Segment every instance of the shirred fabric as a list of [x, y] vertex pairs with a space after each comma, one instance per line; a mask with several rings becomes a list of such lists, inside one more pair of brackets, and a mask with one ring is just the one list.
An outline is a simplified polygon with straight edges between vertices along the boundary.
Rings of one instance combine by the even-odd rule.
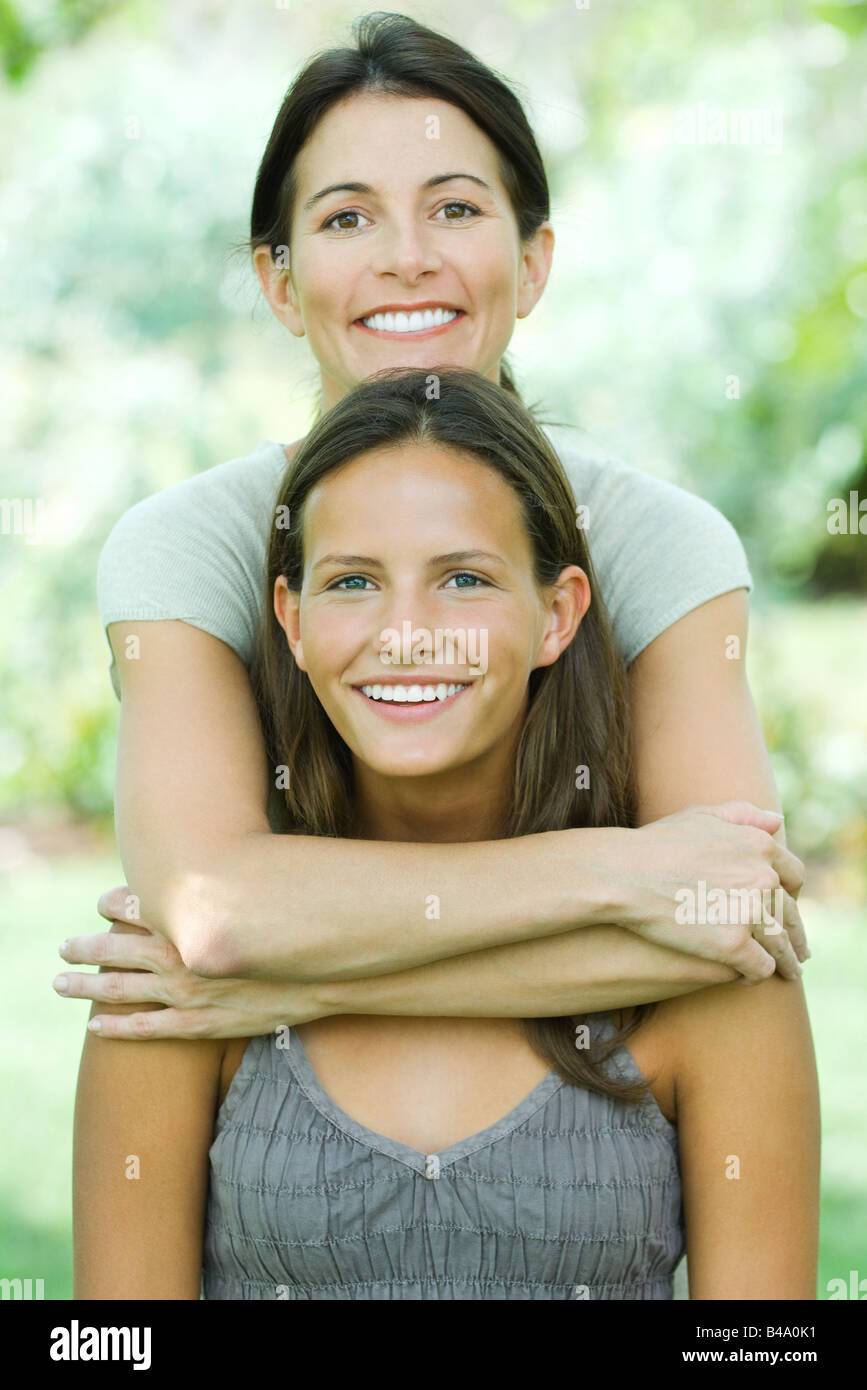
[[[228, 643], [250, 671], [263, 610], [266, 554], [279, 484], [287, 464], [282, 445], [266, 439], [249, 455], [218, 465], [140, 501], [123, 513], [102, 547], [97, 571], [97, 595], [103, 628], [116, 621], [177, 619], [202, 629]], [[588, 509], [586, 535], [602, 596], [611, 614], [615, 638], [627, 665], [666, 628], [701, 604], [731, 590], [753, 586], [741, 540], [727, 519], [707, 501], [673, 484], [615, 461], [580, 452], [573, 443], [546, 431], [564, 465], [578, 503]], [[120, 699], [120, 686], [113, 658], [109, 670], [114, 691]]]
[[[218, 1114], [210, 1154], [210, 1176], [203, 1251], [203, 1297], [209, 1300], [668, 1300], [673, 1298], [673, 1273], [686, 1247], [676, 1132], [649, 1093], [635, 1105], [567, 1084], [552, 1071], [500, 1122], [431, 1156], [369, 1130], [338, 1108], [321, 1086], [293, 1028], [281, 1034], [255, 1038], [248, 1046]], [[621, 1044], [604, 1066], [608, 1077], [634, 1080], [642, 1076], [628, 1049]], [[610, 1038], [615, 1028], [607, 1014], [590, 1015], [597, 1035]]]

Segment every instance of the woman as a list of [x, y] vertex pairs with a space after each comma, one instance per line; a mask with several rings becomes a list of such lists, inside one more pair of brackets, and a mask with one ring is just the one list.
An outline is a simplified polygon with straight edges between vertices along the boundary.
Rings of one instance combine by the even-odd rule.
[[[67, 975], [68, 995], [97, 999], [104, 1036], [148, 1039], [155, 1076], [167, 1077], [163, 1038], [252, 1037], [284, 1024], [342, 1012], [411, 1016], [514, 1017], [609, 1008], [668, 998], [740, 976], [756, 982], [774, 971], [793, 979], [807, 951], [795, 901], [803, 869], [781, 840], [776, 793], [741, 660], [729, 660], [734, 638], [745, 651], [749, 577], [741, 548], [727, 522], [699, 499], [636, 472], [563, 451], [574, 491], [586, 501], [599, 581], [628, 673], [635, 731], [638, 829], [580, 828], [474, 845], [400, 845], [274, 834], [261, 730], [250, 678], [262, 599], [258, 583], [275, 492], [290, 450], [268, 442], [247, 457], [209, 471], [132, 508], [114, 530], [100, 561], [100, 601], [114, 656], [113, 678], [122, 702], [117, 794], [118, 841], [131, 888], [100, 902], [117, 927], [111, 934], [70, 943], [66, 960], [114, 965], [110, 975]], [[360, 20], [357, 49], [322, 54], [302, 72], [284, 101], [258, 175], [252, 221], [255, 264], [272, 309], [293, 333], [308, 336], [320, 366], [324, 410], [379, 368], [449, 362], [511, 385], [501, 361], [518, 316], [530, 313], [545, 287], [552, 249], [544, 168], [522, 109], [506, 85], [458, 46], [399, 15]], [[711, 877], [722, 888], [783, 885], [785, 932], [676, 921], [677, 888]], [[80, 1105], [97, 1104], [110, 1051], [89, 1038], [82, 1063]], [[433, 301], [447, 311], [432, 329], [369, 317], [377, 310]], [[450, 914], [407, 937], [406, 924], [431, 881], [451, 904]], [[755, 988], [762, 1001], [781, 992], [769, 980]], [[794, 1015], [801, 986], [782, 991]]]
[[[738, 1035], [728, 1056], [712, 1044], [722, 988], [636, 1009], [624, 1027], [602, 1014], [530, 1020], [525, 1032], [513, 1018], [387, 1018], [345, 1014], [228, 1045], [201, 1044], [207, 1063], [179, 1042], [174, 1089], [153, 1091], [141, 1048], [119, 1061], [95, 1124], [78, 1128], [82, 1172], [117, 1140], [147, 1159], [120, 1212], [115, 1191], [94, 1187], [78, 1221], [95, 1269], [128, 1269], [112, 1290], [103, 1274], [84, 1278], [84, 1295], [196, 1299], [197, 1228], [210, 1175], [204, 1234], [204, 1293], [211, 1299], [668, 1299], [686, 1234], [703, 1298], [725, 1297], [749, 1256], [762, 1269], [764, 1298], [809, 1297], [806, 1275], [815, 1259], [817, 1135], [808, 1027], [794, 1028], [743, 991], [728, 1021]], [[280, 490], [268, 558], [268, 613], [257, 681], [275, 781], [283, 788], [288, 833], [452, 844], [583, 826], [630, 826], [632, 803], [625, 680], [565, 477], [546, 438], [515, 399], [475, 374], [443, 368], [432, 400], [426, 367], [365, 382], [330, 410], [301, 446]], [[766, 1201], [760, 1164], [779, 1172], [783, 1157], [800, 1170], [789, 1191], [799, 1217], [785, 1247], [754, 1254], [754, 1233]], [[737, 1074], [781, 1021], [790, 1066], [781, 1109], [777, 1077]], [[423, 919], [445, 920], [450, 906], [433, 890], [405, 926], [408, 937]], [[726, 1194], [723, 1155], [741, 1180]], [[413, 645], [393, 645], [406, 621]], [[221, 1103], [206, 1172], [216, 1097]], [[768, 1107], [779, 1117], [769, 1141]]]

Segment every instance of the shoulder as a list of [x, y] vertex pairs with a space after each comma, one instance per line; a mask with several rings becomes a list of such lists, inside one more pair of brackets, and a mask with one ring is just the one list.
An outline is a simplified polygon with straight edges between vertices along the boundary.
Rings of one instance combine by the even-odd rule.
[[753, 583], [743, 545], [730, 521], [708, 501], [669, 481], [652, 476], [613, 458], [583, 452], [567, 434], [550, 435], [582, 513], [594, 574], [624, 660], [629, 664], [655, 637], [687, 613], [721, 594], [740, 588], [750, 589]]
[[[800, 982], [788, 981], [776, 974], [749, 987], [735, 980], [657, 1002], [650, 1017], [643, 1021], [626, 1043], [646, 1075], [653, 1071], [670, 1097], [679, 1122], [688, 1110], [731, 1120], [739, 1111], [783, 1104], [794, 1084], [798, 1104], [808, 1105], [815, 1085], [815, 1059], [804, 991]], [[610, 1012], [616, 1027], [625, 1027], [634, 1015], [633, 1007]]]
[[108, 548], [114, 539], [124, 539], [152, 528], [156, 539], [160, 526], [169, 525], [176, 529], [187, 529], [228, 519], [222, 505], [230, 505], [234, 519], [260, 511], [269, 506], [286, 466], [286, 461], [281, 444], [269, 440], [262, 443], [248, 455], [238, 457], [198, 473], [140, 500], [128, 508], [114, 525], [106, 542]]
[[674, 1086], [679, 1120], [688, 1112], [718, 1117], [721, 1123], [732, 1121], [740, 1113], [767, 1116], [783, 1107], [808, 1106], [816, 1086], [815, 1058], [803, 984], [774, 975], [746, 987], [738, 980], [704, 988], [658, 1003], [650, 1020], [635, 1032], [639, 1038], [647, 1027], [655, 1053]]
[[[104, 631], [113, 623], [178, 620], [197, 627], [225, 641], [250, 668], [264, 601], [265, 558], [277, 491], [287, 463], [282, 445], [268, 440], [250, 454], [225, 462], [173, 485], [134, 504], [116, 522], [100, 551], [96, 579], [98, 605]], [[114, 657], [109, 670], [116, 695], [121, 696]]]
[[618, 457], [582, 449], [568, 431], [549, 434], [579, 503], [595, 504], [595, 514], [591, 509], [588, 521], [588, 532], [593, 526], [606, 527], [623, 522], [624, 515], [642, 515], [650, 506], [653, 516], [676, 525], [683, 518], [698, 520], [722, 534], [737, 535], [733, 527], [718, 509], [701, 497], [676, 484], [629, 465]]

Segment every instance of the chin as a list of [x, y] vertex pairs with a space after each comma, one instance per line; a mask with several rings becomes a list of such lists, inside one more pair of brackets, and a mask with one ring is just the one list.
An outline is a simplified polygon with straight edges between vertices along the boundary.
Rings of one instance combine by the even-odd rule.
[[358, 754], [359, 759], [371, 770], [383, 776], [400, 777], [427, 776], [454, 770], [460, 765], [452, 755], [436, 755], [418, 750], [411, 752], [404, 752], [374, 756]]

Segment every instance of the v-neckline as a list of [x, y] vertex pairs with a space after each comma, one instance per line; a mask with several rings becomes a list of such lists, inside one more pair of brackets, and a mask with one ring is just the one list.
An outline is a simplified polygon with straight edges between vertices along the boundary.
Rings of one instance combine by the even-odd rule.
[[566, 1083], [554, 1071], [549, 1071], [523, 1099], [497, 1122], [434, 1153], [427, 1153], [377, 1132], [358, 1122], [340, 1108], [318, 1080], [303, 1044], [295, 1029], [290, 1027], [285, 1034], [290, 1046], [281, 1048], [303, 1092], [318, 1111], [348, 1135], [372, 1149], [401, 1162], [428, 1177], [439, 1177], [442, 1168], [475, 1151], [495, 1143], [518, 1127]]

